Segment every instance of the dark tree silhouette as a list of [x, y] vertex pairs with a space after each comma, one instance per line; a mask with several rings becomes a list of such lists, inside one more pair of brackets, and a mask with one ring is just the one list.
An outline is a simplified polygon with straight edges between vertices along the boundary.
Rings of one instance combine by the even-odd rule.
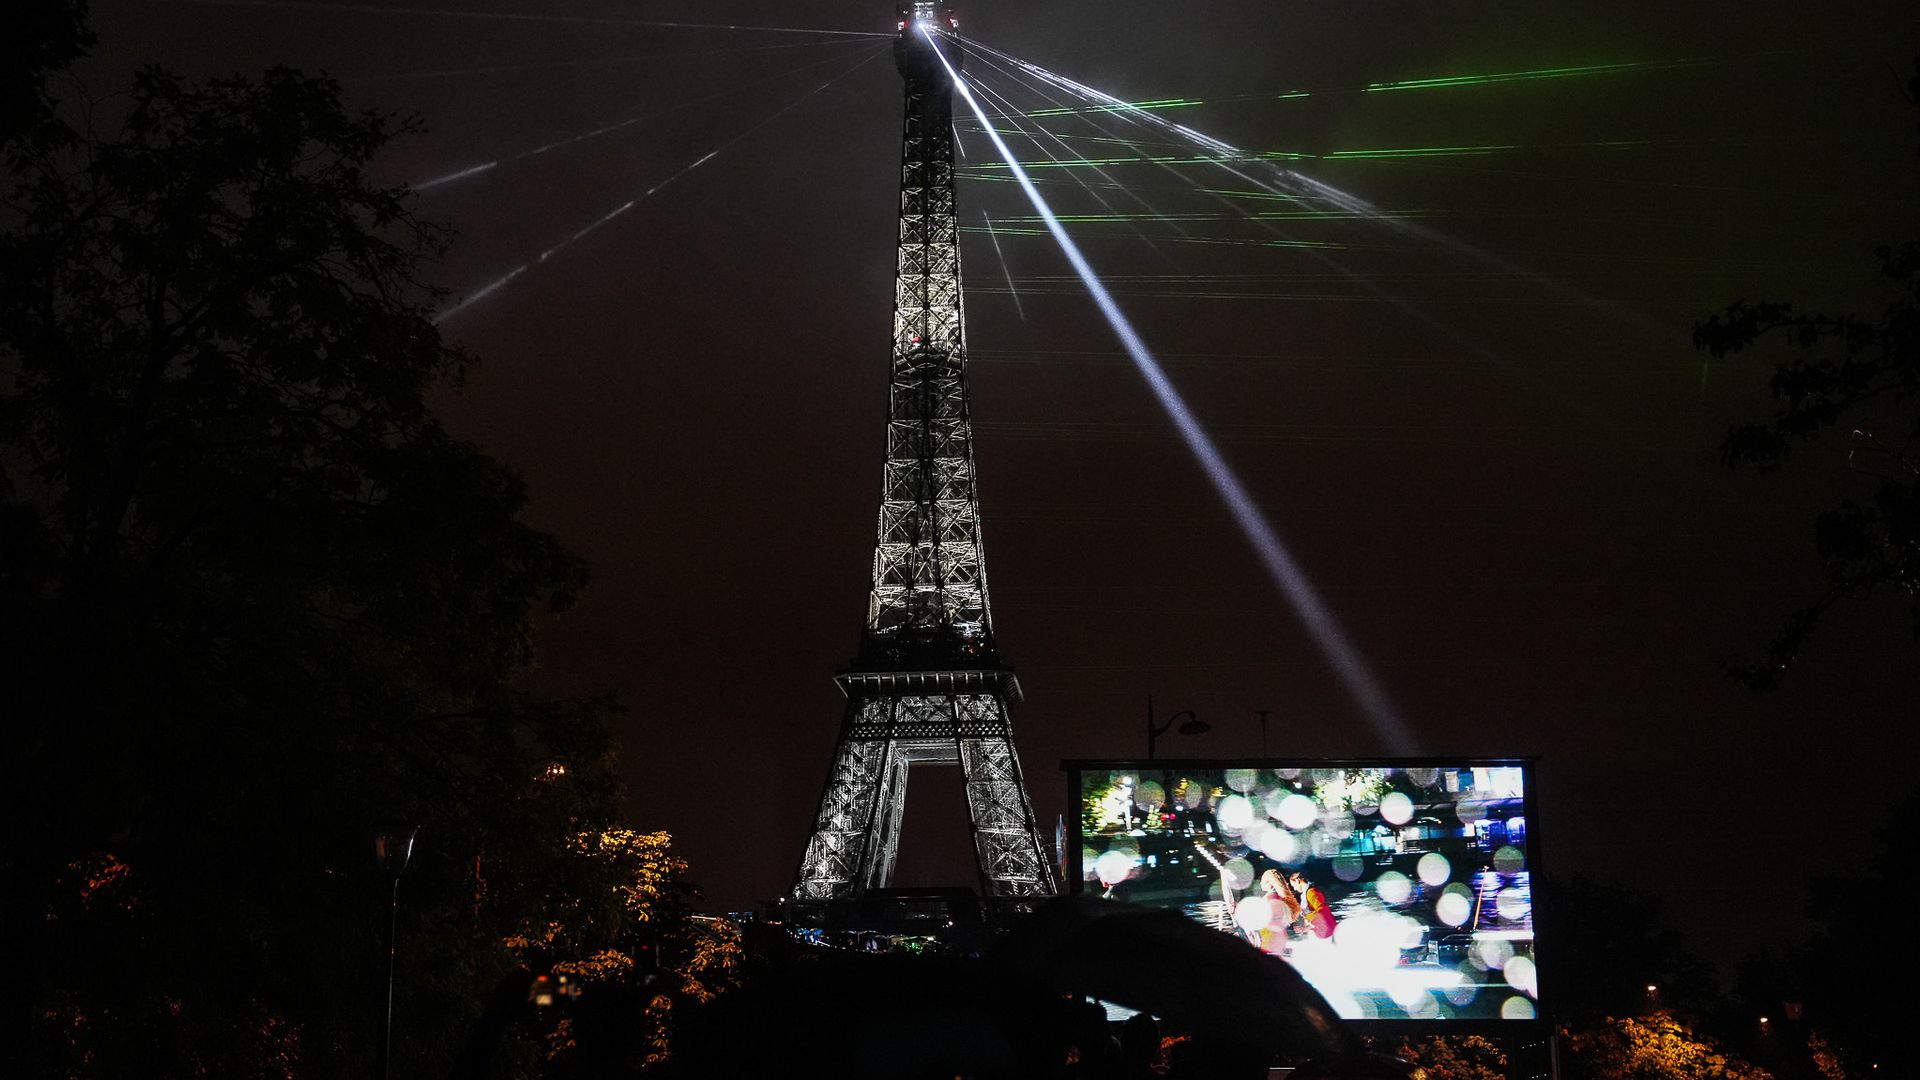
[[94, 43], [95, 37], [88, 23], [86, 0], [13, 0], [7, 8], [7, 32], [0, 36], [0, 145], [30, 133], [57, 134], [59, 130], [45, 125], [52, 103], [45, 91], [44, 78], [82, 56]]
[[[1825, 568], [1826, 588], [1808, 604], [1790, 613], [1758, 662], [1730, 661], [1730, 673], [1754, 690], [1776, 686], [1824, 615], [1837, 603], [1891, 589], [1906, 595], [1914, 637], [1920, 641], [1920, 407], [1920, 241], [1879, 249], [1884, 276], [1897, 284], [1897, 295], [1877, 318], [1798, 313], [1787, 302], [1737, 303], [1695, 327], [1694, 344], [1717, 358], [1741, 352], [1768, 340], [1780, 340], [1797, 352], [1777, 367], [1769, 384], [1778, 407], [1769, 421], [1733, 425], [1721, 447], [1722, 459], [1730, 467], [1781, 468], [1797, 444], [1845, 424], [1851, 436], [1849, 460], [1871, 490], [1863, 499], [1847, 499], [1817, 518], [1816, 546]], [[1920, 60], [1908, 96], [1920, 104]]]
[[1885, 1072], [1910, 1053], [1904, 1026], [1911, 1019], [1908, 1002], [1899, 991], [1885, 988], [1898, 983], [1903, 952], [1887, 950], [1888, 928], [1908, 925], [1912, 917], [1912, 899], [1920, 888], [1920, 873], [1908, 845], [1915, 821], [1920, 819], [1920, 788], [1910, 790], [1891, 807], [1885, 820], [1872, 830], [1873, 843], [1847, 874], [1816, 879], [1810, 884], [1807, 911], [1818, 927], [1809, 947], [1797, 954], [1794, 972], [1805, 979], [1798, 989], [1808, 1027], [1825, 1035], [1835, 1051], [1845, 1057], [1849, 1073]]
[[405, 192], [369, 182], [367, 162], [405, 123], [344, 108], [334, 82], [280, 70], [196, 86], [152, 70], [137, 77], [116, 135], [17, 140], [10, 229], [0, 240], [0, 649], [8, 733], [0, 758], [0, 934], [9, 963], [0, 984], [0, 1044], [25, 1076], [86, 1067], [103, 1076], [366, 1074], [384, 965], [385, 882], [374, 865], [369, 834], [384, 817], [420, 823], [421, 846], [402, 886], [398, 1073], [440, 1072], [511, 960], [500, 942], [534, 912], [572, 837], [612, 821], [617, 794], [604, 704], [535, 702], [521, 688], [538, 624], [566, 606], [585, 580], [584, 565], [521, 519], [528, 495], [513, 472], [445, 431], [425, 403], [430, 387], [459, 380], [473, 360], [439, 338], [419, 268], [443, 247], [444, 233], [410, 211]]
[[1666, 921], [1663, 901], [1656, 896], [1574, 875], [1545, 880], [1539, 908], [1553, 917], [1542, 940], [1552, 951], [1543, 957], [1543, 998], [1558, 1024], [1584, 1027], [1610, 1016], [1630, 1016], [1659, 1009], [1677, 1009], [1691, 1013], [1713, 1005], [1716, 994], [1710, 966], [1685, 948], [1681, 938]]

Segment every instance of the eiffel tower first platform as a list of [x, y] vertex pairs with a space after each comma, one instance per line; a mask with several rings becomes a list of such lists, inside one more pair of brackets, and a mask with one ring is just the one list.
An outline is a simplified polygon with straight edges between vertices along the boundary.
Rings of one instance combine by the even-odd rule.
[[989, 603], [968, 398], [955, 198], [951, 76], [964, 63], [948, 4], [901, 4], [895, 56], [905, 87], [895, 306], [882, 493], [866, 620], [857, 659], [837, 680], [848, 701], [834, 760], [789, 898], [806, 908], [848, 907], [888, 887], [898, 851], [908, 778], [915, 764], [957, 764], [962, 771], [982, 894], [991, 900], [1049, 896], [1057, 891], [1053, 869], [1040, 838], [1012, 740], [1008, 707], [1022, 696], [1015, 675], [997, 656]]

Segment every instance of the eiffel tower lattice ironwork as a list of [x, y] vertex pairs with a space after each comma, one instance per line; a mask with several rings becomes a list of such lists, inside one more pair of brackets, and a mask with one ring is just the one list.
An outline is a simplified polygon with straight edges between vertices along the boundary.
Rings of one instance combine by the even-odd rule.
[[895, 306], [883, 485], [867, 617], [856, 662], [836, 678], [848, 701], [835, 757], [791, 894], [799, 902], [841, 901], [888, 885], [896, 862], [909, 770], [920, 763], [957, 764], [962, 772], [983, 893], [990, 897], [1042, 897], [1056, 892], [1053, 868], [1040, 837], [1011, 737], [1009, 705], [1021, 696], [1015, 675], [997, 656], [989, 606], [968, 401], [955, 199], [952, 82], [940, 54], [957, 70], [962, 62], [949, 5], [923, 2], [901, 5], [895, 56], [906, 85]]

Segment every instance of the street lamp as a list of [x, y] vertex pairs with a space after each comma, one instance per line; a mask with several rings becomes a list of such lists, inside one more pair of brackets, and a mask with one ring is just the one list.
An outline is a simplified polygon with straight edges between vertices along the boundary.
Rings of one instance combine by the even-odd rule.
[[376, 861], [390, 882], [389, 922], [387, 939], [388, 953], [385, 1005], [378, 1074], [384, 1080], [390, 1077], [392, 1026], [397, 925], [398, 884], [410, 860], [418, 830], [416, 825], [392, 824], [380, 827], [375, 833], [374, 843]]
[[1153, 716], [1153, 702], [1150, 694], [1147, 701], [1146, 735], [1147, 739], [1147, 759], [1152, 760], [1157, 739], [1171, 730], [1184, 735], [1197, 735], [1210, 731], [1210, 724], [1198, 719], [1193, 710], [1183, 710], [1172, 715], [1163, 723], [1156, 725]]

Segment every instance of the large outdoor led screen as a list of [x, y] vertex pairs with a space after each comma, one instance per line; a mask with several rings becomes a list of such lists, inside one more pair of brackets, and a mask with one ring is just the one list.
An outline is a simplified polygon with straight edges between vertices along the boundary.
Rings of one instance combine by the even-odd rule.
[[1175, 910], [1287, 961], [1347, 1019], [1441, 1021], [1518, 1021], [1536, 1018], [1539, 998], [1527, 805], [1530, 768], [1519, 761], [1260, 763], [1177, 762], [1067, 763], [1079, 834], [1068, 846], [1069, 873], [1080, 890], [1137, 904]]

